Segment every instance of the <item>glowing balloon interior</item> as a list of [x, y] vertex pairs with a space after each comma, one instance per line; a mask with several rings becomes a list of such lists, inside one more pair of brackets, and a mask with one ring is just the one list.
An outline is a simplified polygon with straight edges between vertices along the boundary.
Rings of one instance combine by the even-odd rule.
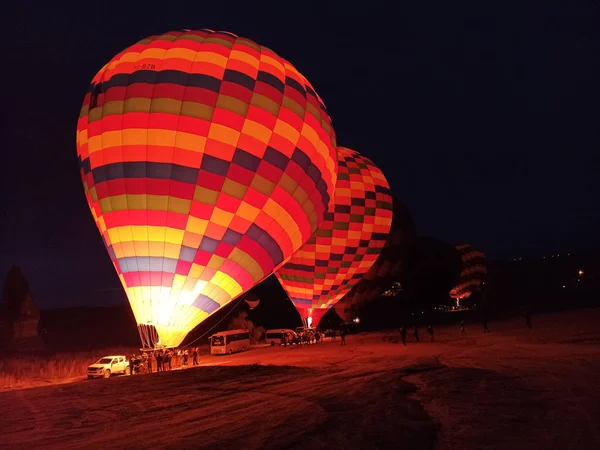
[[140, 335], [146, 345], [177, 346], [192, 328], [272, 273], [308, 240], [322, 221], [333, 196], [337, 173], [336, 139], [325, 106], [308, 81], [292, 65], [272, 51], [249, 40], [224, 32], [185, 30], [143, 39], [117, 55], [96, 74], [86, 95], [77, 125], [77, 149], [86, 198], [139, 325], [155, 326], [158, 336], [140, 326]]
[[392, 199], [388, 183], [383, 174], [372, 162], [355, 151], [338, 146], [339, 170], [332, 208], [326, 215], [325, 219], [311, 239], [275, 274], [304, 320], [312, 317], [313, 326], [317, 326], [321, 316], [350, 290], [371, 267], [378, 257], [387, 240], [392, 222]]

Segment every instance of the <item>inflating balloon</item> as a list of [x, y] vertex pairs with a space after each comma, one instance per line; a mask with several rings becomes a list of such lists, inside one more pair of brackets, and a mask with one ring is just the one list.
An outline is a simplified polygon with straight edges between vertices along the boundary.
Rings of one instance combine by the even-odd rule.
[[339, 170], [332, 209], [326, 214], [325, 219], [312, 238], [275, 274], [298, 310], [305, 324], [316, 327], [322, 315], [349, 291], [374, 264], [386, 242], [392, 222], [392, 199], [388, 183], [383, 174], [372, 162], [355, 151], [338, 146]]
[[[77, 125], [77, 147], [86, 198], [135, 315], [144, 345], [177, 346], [192, 328], [269, 275], [303, 245], [317, 229], [330, 205], [336, 183], [337, 165], [335, 137], [326, 108], [308, 81], [288, 62], [267, 48], [226, 32], [187, 30], [149, 37], [120, 52], [96, 74], [86, 95]], [[155, 327], [158, 337], [147, 329]]]
[[487, 267], [484, 253], [468, 244], [456, 245], [456, 250], [460, 253], [462, 261], [462, 266], [458, 281], [455, 287], [449, 293], [450, 297], [459, 301], [467, 298], [477, 289], [481, 286], [487, 273]]
[[396, 281], [403, 281], [407, 275], [416, 254], [418, 241], [414, 222], [406, 206], [394, 197], [393, 202], [393, 218], [389, 236], [382, 251], [375, 263], [356, 285], [335, 307], [336, 312], [344, 321], [349, 322], [357, 313], [360, 306], [378, 298]]

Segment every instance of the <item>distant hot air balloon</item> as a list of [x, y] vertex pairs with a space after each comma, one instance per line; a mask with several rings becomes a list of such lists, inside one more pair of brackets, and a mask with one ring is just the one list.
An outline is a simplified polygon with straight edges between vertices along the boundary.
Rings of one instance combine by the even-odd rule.
[[449, 293], [450, 297], [457, 300], [457, 304], [461, 300], [467, 298], [477, 289], [481, 286], [487, 273], [487, 267], [484, 253], [468, 244], [462, 244], [456, 246], [457, 251], [460, 252], [462, 263], [462, 269], [457, 284]]
[[346, 322], [350, 321], [357, 313], [359, 306], [379, 298], [395, 281], [404, 281], [415, 255], [418, 243], [415, 224], [407, 208], [398, 200], [393, 198], [393, 218], [390, 232], [384, 247], [376, 261], [369, 270], [356, 285], [336, 306], [336, 313]]
[[226, 32], [184, 30], [143, 39], [115, 56], [93, 79], [84, 101], [77, 127], [77, 147], [86, 198], [135, 315], [144, 346], [178, 346], [192, 328], [268, 276], [304, 244], [317, 229], [330, 205], [336, 183], [337, 165], [335, 137], [326, 108], [308, 81], [288, 62], [267, 48]]
[[388, 184], [382, 172], [372, 162], [355, 151], [338, 146], [339, 169], [332, 210], [326, 214], [325, 219], [312, 238], [275, 274], [298, 310], [306, 325], [316, 327], [324, 313], [349, 291], [371, 267], [379, 255], [387, 239], [392, 221], [392, 200]]
[[256, 295], [252, 293], [248, 293], [244, 298], [244, 300], [247, 304], [249, 308], [249, 310], [252, 310], [256, 308], [260, 303], [260, 298]]

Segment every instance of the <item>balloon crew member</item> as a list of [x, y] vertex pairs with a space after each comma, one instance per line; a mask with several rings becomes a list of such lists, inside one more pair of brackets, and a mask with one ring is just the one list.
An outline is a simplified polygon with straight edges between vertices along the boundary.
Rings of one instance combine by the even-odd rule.
[[130, 375], [133, 375], [134, 371], [134, 367], [135, 363], [134, 362], [135, 357], [133, 354], [130, 356], [129, 363], [129, 369]]
[[420, 342], [419, 337], [419, 333], [417, 324], [416, 326], [415, 324], [413, 334], [416, 341], [416, 342]]
[[403, 345], [406, 346], [406, 339], [407, 331], [405, 327], [403, 325], [400, 330], [401, 338]]
[[148, 373], [152, 373], [153, 372], [153, 368], [152, 368], [154, 356], [152, 352], [149, 352], [147, 357], [147, 361]]
[[194, 366], [198, 365], [198, 348], [196, 347], [195, 346], [192, 350], [192, 356], [193, 360], [192, 363]]
[[460, 322], [461, 336], [466, 336], [465, 326], [463, 321]]
[[488, 327], [488, 323], [486, 318], [484, 318], [483, 323], [484, 329], [484, 333], [486, 333], [490, 332], [489, 328]]
[[346, 332], [344, 328], [343, 327], [340, 331], [341, 343], [341, 345], [346, 345], [345, 336], [346, 338]]
[[161, 352], [159, 352], [156, 356], [157, 368], [157, 372], [159, 372], [163, 371], [163, 365], [162, 367], [163, 361], [163, 357]]
[[430, 340], [433, 341], [434, 339], [434, 330], [432, 326], [430, 324], [427, 329], [430, 336]]

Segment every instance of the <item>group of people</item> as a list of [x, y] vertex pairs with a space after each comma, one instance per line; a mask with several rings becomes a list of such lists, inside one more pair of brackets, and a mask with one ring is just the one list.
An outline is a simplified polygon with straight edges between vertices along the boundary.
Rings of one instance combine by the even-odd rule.
[[[283, 338], [282, 345], [286, 346], [290, 344], [303, 344], [307, 345], [312, 344], [317, 344], [324, 341], [325, 336], [329, 336], [332, 340], [336, 340], [337, 334], [337, 330], [328, 330], [324, 332], [319, 330], [311, 329], [306, 329], [301, 332], [297, 332], [294, 338], [290, 341], [288, 340], [286, 335], [284, 333]], [[340, 331], [341, 345], [346, 345], [346, 331], [343, 327]]]
[[[531, 314], [527, 311], [523, 314], [527, 328], [531, 329], [533, 328], [532, 323]], [[401, 338], [402, 342], [406, 347], [406, 340], [407, 330], [405, 326], [402, 326], [400, 330]], [[413, 328], [413, 335], [416, 342], [420, 342], [419, 335], [419, 328], [417, 324]], [[483, 318], [483, 333], [490, 333], [487, 318]], [[465, 326], [464, 321], [461, 321], [459, 325], [460, 326], [461, 336], [466, 336], [467, 334]], [[434, 330], [432, 326], [428, 326], [427, 329], [431, 341], [434, 341]]]
[[138, 355], [132, 354], [129, 361], [129, 367], [130, 375], [137, 373], [152, 373], [156, 367], [156, 372], [167, 371], [177, 367], [188, 367], [191, 357], [191, 364], [194, 366], [198, 365], [198, 358], [199, 350], [197, 346], [190, 349], [170, 349], [145, 351]]
[[[406, 345], [407, 328], [403, 325], [400, 330], [401, 337], [403, 345], [407, 346]], [[419, 327], [420, 326], [416, 325], [413, 328], [413, 335], [415, 339], [416, 342], [420, 342], [419, 333]], [[430, 337], [430, 340], [433, 341], [434, 339], [434, 330], [432, 326], [428, 326], [427, 331]]]

